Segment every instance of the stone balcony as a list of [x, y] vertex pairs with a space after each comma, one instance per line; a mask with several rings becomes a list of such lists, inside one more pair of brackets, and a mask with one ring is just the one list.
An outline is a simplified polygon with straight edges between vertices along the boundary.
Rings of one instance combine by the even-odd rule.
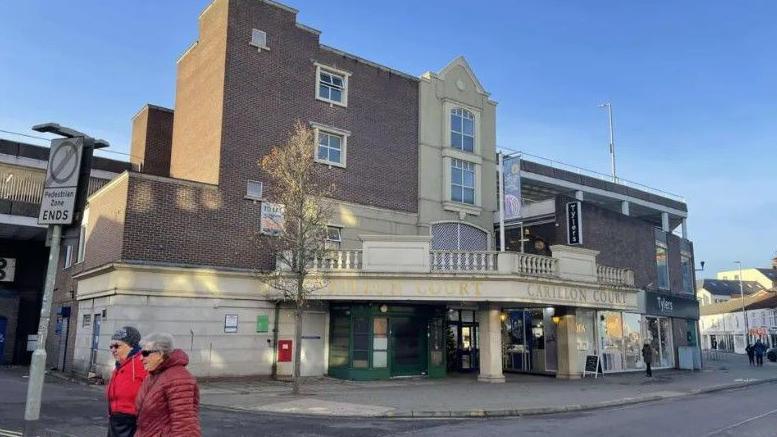
[[575, 281], [627, 287], [634, 287], [634, 275], [632, 270], [596, 264], [597, 251], [562, 245], [551, 246], [552, 257], [513, 252], [432, 250], [429, 237], [409, 236], [362, 236], [363, 249], [332, 250], [326, 258], [314, 260], [312, 267], [316, 270], [329, 273], [345, 272], [454, 274], [458, 276], [472, 275], [532, 277]]

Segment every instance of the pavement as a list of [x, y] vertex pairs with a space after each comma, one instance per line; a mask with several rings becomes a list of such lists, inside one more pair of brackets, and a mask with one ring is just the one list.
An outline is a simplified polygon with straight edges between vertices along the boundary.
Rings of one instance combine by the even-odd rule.
[[702, 371], [670, 370], [656, 370], [652, 378], [647, 378], [643, 372], [612, 374], [578, 380], [559, 380], [551, 377], [508, 373], [504, 384], [479, 383], [475, 374], [450, 376], [444, 379], [406, 378], [383, 381], [345, 381], [326, 377], [306, 379], [300, 395], [292, 395], [290, 383], [263, 379], [245, 378], [200, 382], [202, 404], [213, 408], [281, 414], [384, 418], [395, 417], [466, 417], [521, 416], [581, 411], [669, 399], [777, 381], [777, 364], [768, 362], [761, 368], [749, 367], [745, 356], [721, 353], [718, 360], [707, 360]]

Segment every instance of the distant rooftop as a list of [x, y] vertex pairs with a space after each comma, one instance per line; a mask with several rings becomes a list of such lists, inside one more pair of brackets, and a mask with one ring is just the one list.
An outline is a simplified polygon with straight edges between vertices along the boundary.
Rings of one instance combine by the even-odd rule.
[[[739, 295], [740, 291], [739, 286], [739, 281], [737, 280], [704, 279], [700, 287], [714, 295], [724, 296]], [[749, 295], [764, 290], [764, 287], [759, 283], [755, 281], [742, 281], [742, 289], [744, 293]]]

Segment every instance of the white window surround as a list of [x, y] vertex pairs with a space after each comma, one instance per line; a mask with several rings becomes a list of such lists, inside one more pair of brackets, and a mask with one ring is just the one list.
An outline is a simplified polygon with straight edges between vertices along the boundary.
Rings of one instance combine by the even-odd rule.
[[255, 200], [259, 201], [263, 200], [263, 182], [255, 180], [247, 180], [246, 185], [246, 193], [244, 197], [246, 199]]
[[325, 245], [327, 249], [337, 250], [340, 249], [342, 242], [342, 231], [343, 227], [339, 225], [327, 225], [327, 236], [326, 240]]
[[[331, 105], [336, 105], [344, 107], [348, 106], [349, 79], [352, 73], [332, 67], [316, 62], [314, 62], [316, 69], [314, 92], [316, 100], [322, 101], [330, 104]], [[342, 101], [331, 100], [320, 96], [319, 93], [320, 76], [322, 71], [339, 76], [343, 79], [342, 96]]]
[[72, 266], [73, 262], [73, 246], [72, 244], [68, 244], [66, 245], [65, 246], [65, 253], [64, 268], [68, 268]]
[[271, 49], [267, 45], [267, 36], [265, 32], [254, 28], [252, 30], [251, 39], [249, 45], [257, 48], [258, 52], [265, 50], [269, 51]]
[[89, 210], [87, 207], [84, 211], [81, 222], [80, 229], [76, 263], [80, 263], [84, 261], [86, 248], [86, 243], [88, 238], [87, 233], [89, 214]]
[[[473, 161], [472, 155], [480, 156], [482, 148], [481, 145], [482, 132], [481, 123], [481, 111], [468, 105], [448, 99], [443, 99], [443, 139], [442, 144], [444, 150], [448, 149], [460, 152], [470, 157], [466, 160]], [[474, 147], [473, 152], [468, 152], [451, 147], [451, 111], [458, 108], [467, 110], [474, 115]]]
[[[350, 131], [329, 126], [314, 122], [309, 123], [314, 131], [314, 142], [315, 146], [314, 153], [314, 159], [316, 162], [331, 166], [346, 168], [347, 160], [348, 137], [352, 134]], [[326, 160], [322, 160], [318, 158], [319, 140], [319, 136], [320, 132], [341, 137], [341, 162], [333, 162]]]
[[[442, 160], [443, 166], [443, 209], [450, 211], [468, 214], [477, 216], [480, 215], [482, 208], [482, 198], [481, 194], [482, 186], [482, 166], [473, 159], [463, 159], [458, 156], [454, 157], [474, 164], [475, 170], [474, 205], [456, 202], [451, 200], [451, 167], [453, 157], [444, 155]], [[474, 158], [472, 155], [466, 154], [468, 158]]]

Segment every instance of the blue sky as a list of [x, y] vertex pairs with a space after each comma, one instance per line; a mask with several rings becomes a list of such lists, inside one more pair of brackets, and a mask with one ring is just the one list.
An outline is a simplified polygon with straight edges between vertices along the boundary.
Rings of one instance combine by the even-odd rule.
[[[497, 105], [497, 145], [567, 162], [604, 173], [609, 173], [607, 118], [597, 104], [611, 100], [615, 109], [618, 176], [685, 196], [690, 210], [689, 230], [698, 260], [708, 261], [703, 277], [712, 277], [717, 270], [733, 268], [734, 259], [748, 266], [766, 266], [777, 249], [777, 75], [777, 1], [735, 1], [497, 1], [476, 9], [467, 1], [388, 2], [291, 0], [285, 3], [300, 10], [297, 21], [322, 30], [321, 42], [414, 75], [442, 69], [452, 58], [464, 54]], [[197, 16], [209, 1], [164, 2], [154, 1], [115, 2], [95, 1], [49, 2], [32, 0], [0, 3], [0, 130], [26, 132], [38, 122], [57, 121], [111, 141], [114, 151], [128, 151], [131, 117], [145, 102], [174, 107], [176, 58], [197, 38]], [[2, 132], [0, 137], [25, 140]]]

